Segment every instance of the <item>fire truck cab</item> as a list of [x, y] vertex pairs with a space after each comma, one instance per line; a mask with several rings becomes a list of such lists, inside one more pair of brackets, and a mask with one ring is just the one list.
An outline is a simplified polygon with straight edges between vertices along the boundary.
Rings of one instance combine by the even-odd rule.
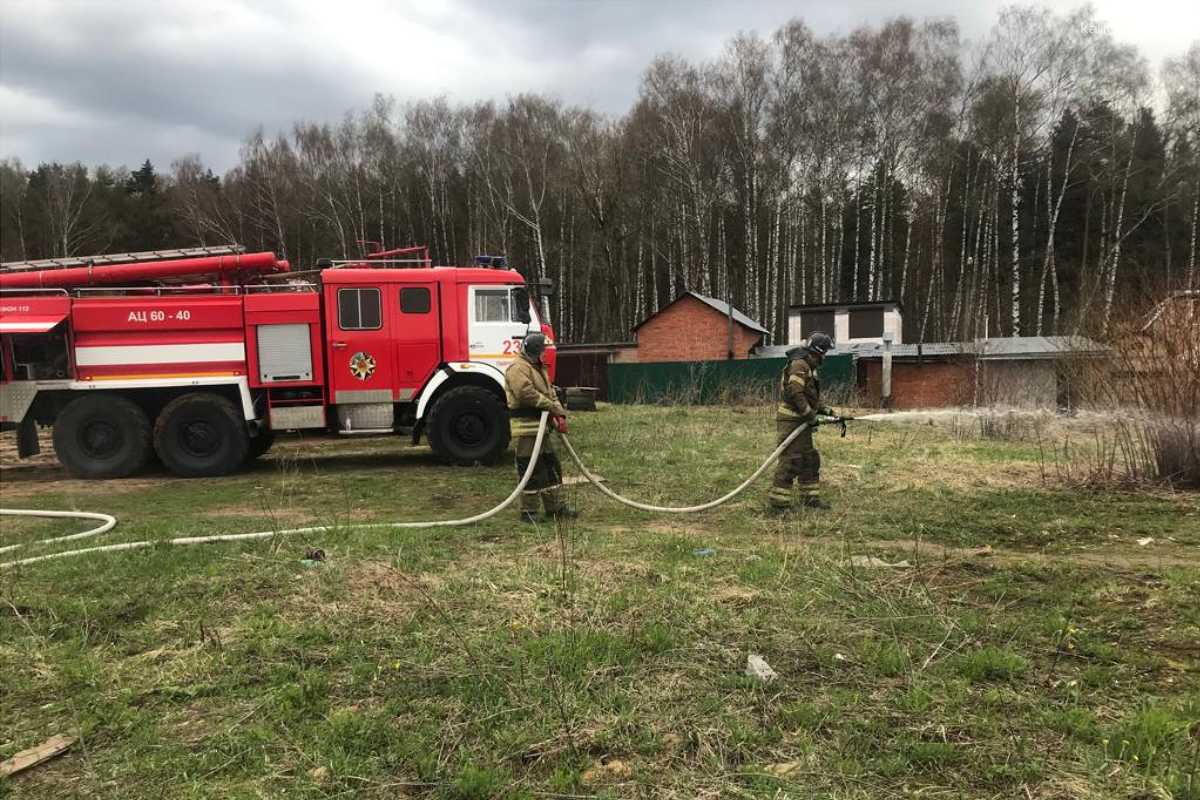
[[[480, 257], [475, 267], [432, 267], [424, 247], [378, 252], [353, 261], [320, 263], [319, 280], [306, 281], [271, 254], [246, 254], [239, 248], [195, 250], [93, 257], [82, 267], [74, 260], [8, 265], [0, 273], [0, 425], [17, 428], [20, 455], [37, 452], [37, 426], [52, 426], [55, 451], [70, 473], [89, 478], [121, 477], [141, 469], [154, 454], [173, 473], [188, 477], [226, 474], [267, 451], [279, 431], [306, 431], [346, 437], [404, 433], [416, 444], [423, 436], [441, 459], [457, 465], [496, 461], [507, 448], [509, 440], [503, 371], [519, 353], [522, 339], [530, 331], [554, 332], [539, 317], [539, 302], [520, 275], [497, 257]], [[206, 282], [180, 284], [182, 276]]]

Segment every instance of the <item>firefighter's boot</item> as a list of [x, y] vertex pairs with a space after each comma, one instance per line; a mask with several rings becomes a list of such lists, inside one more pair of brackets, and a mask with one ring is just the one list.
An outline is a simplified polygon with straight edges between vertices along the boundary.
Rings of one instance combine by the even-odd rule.
[[829, 510], [831, 506], [820, 498], [819, 491], [815, 488], [802, 489], [803, 494], [803, 498], [802, 502], [804, 507], [817, 510]]
[[768, 495], [768, 513], [775, 515], [781, 515], [786, 513], [792, 509], [793, 500], [791, 486], [786, 487], [777, 485], [772, 487]]
[[520, 502], [520, 512], [519, 517], [521, 522], [526, 523], [535, 523], [538, 521], [539, 501], [539, 492], [526, 490], [522, 492]]
[[542, 499], [546, 514], [551, 517], [557, 519], [573, 519], [577, 517], [578, 513], [576, 509], [562, 499], [560, 489], [556, 487], [542, 491]]

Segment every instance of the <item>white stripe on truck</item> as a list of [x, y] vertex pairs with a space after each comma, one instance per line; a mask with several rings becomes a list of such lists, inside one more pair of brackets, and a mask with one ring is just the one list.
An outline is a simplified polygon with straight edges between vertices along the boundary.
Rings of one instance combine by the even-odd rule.
[[76, 365], [81, 366], [142, 365], [240, 361], [245, 359], [244, 345], [240, 342], [225, 343], [138, 345], [112, 346], [76, 346]]

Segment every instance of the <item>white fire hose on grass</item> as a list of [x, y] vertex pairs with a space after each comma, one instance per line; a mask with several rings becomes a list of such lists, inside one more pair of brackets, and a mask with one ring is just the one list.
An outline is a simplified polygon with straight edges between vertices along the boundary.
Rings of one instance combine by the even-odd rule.
[[605, 495], [618, 502], [631, 507], [650, 512], [665, 513], [695, 513], [716, 507], [734, 498], [755, 481], [783, 452], [803, 431], [814, 425], [806, 423], [801, 425], [779, 444], [766, 460], [741, 484], [723, 496], [704, 504], [682, 507], [658, 506], [644, 503], [621, 496], [606, 486], [600, 478], [589, 471], [577, 453], [566, 435], [562, 436], [563, 442], [572, 458], [586, 479], [598, 488]]
[[[333, 526], [324, 525], [300, 528], [248, 533], [174, 538], [163, 540], [145, 540], [90, 547], [31, 557], [14, 561], [0, 563], [0, 570], [55, 559], [96, 553], [147, 548], [161, 544], [178, 546], [263, 539], [287, 535], [325, 533], [334, 530]], [[530, 462], [517, 485], [507, 498], [489, 510], [464, 519], [361, 524], [352, 527], [367, 529], [390, 528], [402, 529], [459, 526], [481, 522], [501, 512], [517, 499], [532, 477], [546, 434], [548, 413], [542, 412], [539, 428]], [[116, 519], [110, 515], [87, 512], [49, 511], [18, 509], [0, 509], [0, 516], [15, 516], [98, 519], [105, 521], [101, 526], [82, 533], [42, 540], [31, 544], [41, 545], [96, 536], [106, 532], [116, 525]], [[23, 545], [11, 545], [0, 549], [0, 553], [17, 549]]]
[[[288, 535], [326, 533], [335, 530], [334, 526], [323, 525], [309, 527], [247, 533], [174, 538], [162, 540], [144, 540], [81, 548], [0, 563], [0, 570], [55, 559], [98, 553], [149, 548], [160, 544], [179, 546], [264, 539]], [[802, 432], [816, 423], [803, 424], [790, 434], [746, 480], [725, 495], [707, 503], [684, 507], [655, 506], [623, 497], [605, 486], [602, 480], [589, 471], [567, 437], [562, 437], [566, 448], [586, 479], [607, 496], [625, 505], [645, 511], [661, 513], [694, 513], [714, 508], [736, 497], [757, 479]], [[387, 528], [404, 529], [462, 526], [484, 521], [501, 512], [517, 499], [531, 479], [543, 446], [549, 413], [543, 411], [530, 461], [519, 482], [507, 498], [491, 509], [467, 518], [449, 520], [372, 523], [351, 526], [356, 528], [371, 529]], [[0, 508], [0, 516], [14, 516], [100, 520], [102, 525], [80, 533], [40, 540], [29, 544], [38, 546], [93, 537], [111, 530], [118, 523], [115, 517], [104, 513]], [[18, 544], [0, 547], [0, 553], [10, 552], [26, 545]]]

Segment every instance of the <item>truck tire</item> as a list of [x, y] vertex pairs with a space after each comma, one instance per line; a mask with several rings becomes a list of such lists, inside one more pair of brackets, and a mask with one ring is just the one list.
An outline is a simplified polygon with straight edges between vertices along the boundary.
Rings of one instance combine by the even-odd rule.
[[459, 465], [488, 464], [497, 462], [508, 448], [510, 436], [506, 406], [495, 393], [479, 386], [461, 386], [448, 391], [436, 401], [430, 413], [426, 428], [428, 441], [434, 453], [445, 462]]
[[275, 431], [263, 429], [259, 432], [258, 436], [249, 439], [246, 461], [248, 463], [252, 462], [268, 452], [271, 448], [275, 440]]
[[159, 414], [154, 427], [154, 446], [163, 464], [172, 472], [182, 477], [210, 477], [224, 475], [234, 471], [246, 461], [250, 446], [245, 424], [234, 405], [224, 397], [209, 393], [192, 393], [174, 399]]
[[114, 394], [99, 393], [85, 395], [70, 402], [58, 416], [53, 429], [53, 442], [58, 459], [72, 475], [90, 479], [121, 478], [134, 473], [145, 465], [151, 454], [151, 425], [144, 411], [129, 399]]

